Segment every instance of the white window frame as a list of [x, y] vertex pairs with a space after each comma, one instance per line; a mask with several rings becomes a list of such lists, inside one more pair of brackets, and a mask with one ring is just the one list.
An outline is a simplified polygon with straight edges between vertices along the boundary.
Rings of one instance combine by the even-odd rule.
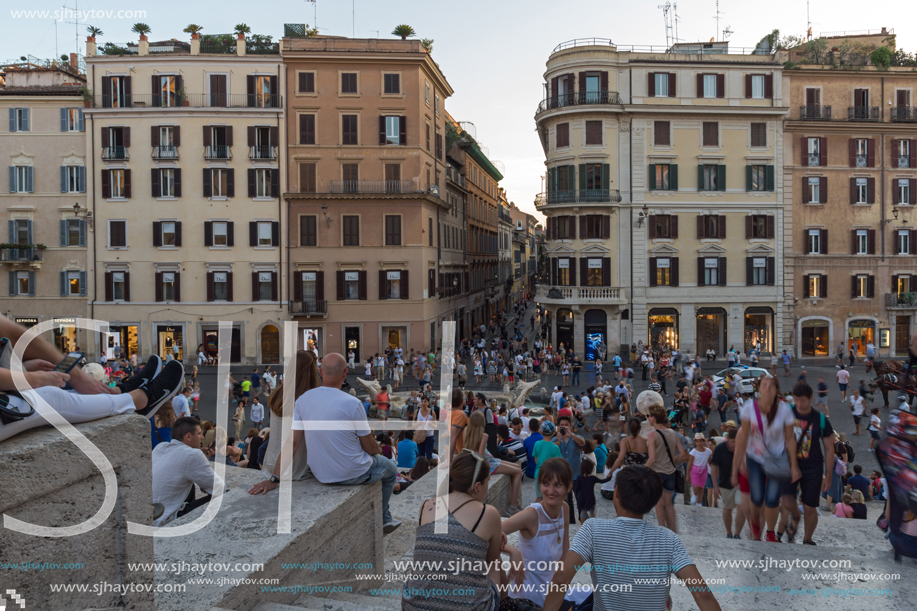
[[817, 229], [810, 229], [808, 232], [808, 245], [807, 254], [812, 255], [821, 254], [821, 230]]
[[400, 116], [385, 116], [386, 145], [400, 145]]
[[752, 284], [755, 286], [762, 286], [767, 284], [766, 271], [766, 267], [762, 267], [758, 266], [752, 268]]
[[[718, 263], [719, 263], [717, 258], [705, 258], [704, 277], [704, 284], [707, 286], [714, 286], [718, 285], [718, 276], [719, 268]], [[714, 262], [715, 266], [709, 266], [708, 262]]]
[[808, 181], [809, 195], [809, 203], [820, 203], [820, 181], [819, 177], [809, 177]]
[[714, 165], [704, 164], [704, 184], [702, 190], [705, 191], [717, 191], [718, 187], [717, 183], [718, 177], [718, 165]]
[[654, 82], [654, 97], [668, 97], [668, 82], [669, 74], [658, 72], [653, 74]]
[[864, 255], [868, 254], [868, 230], [856, 230], [857, 242], [857, 255]]
[[83, 131], [79, 129], [80, 123], [80, 118], [81, 110], [78, 108], [67, 108], [67, 118], [68, 132], [76, 132]]
[[868, 204], [868, 178], [855, 178], [856, 192], [856, 204]]
[[856, 143], [855, 162], [855, 167], [868, 167], [868, 140], [861, 138], [854, 139]]
[[[227, 301], [228, 295], [228, 272], [224, 271], [213, 272], [214, 301]], [[222, 285], [222, 296], [218, 296], [218, 285]]]
[[[81, 219], [65, 219], [66, 237], [66, 246], [71, 247], [80, 245], [80, 233]], [[71, 238], [73, 237], [72, 233], [74, 230], [76, 234], [76, 243], [73, 243]], [[75, 227], [75, 230], [70, 228]]]
[[175, 198], [175, 170], [172, 168], [159, 168], [160, 176], [160, 198]]
[[[272, 222], [266, 221], [257, 221], [257, 247], [274, 247], [272, 239]], [[266, 232], [266, 238], [263, 236]]]
[[909, 199], [910, 183], [909, 179], [898, 179], [898, 204], [908, 204], [910, 200]]
[[[27, 132], [31, 131], [31, 118], [28, 107], [17, 107], [13, 109], [15, 117], [14, 121], [15, 123], [15, 132], [23, 131]], [[23, 116], [26, 116], [26, 128], [23, 130]]]
[[[121, 271], [114, 271], [112, 274], [112, 301], [125, 301], [125, 272]], [[119, 284], [120, 286], [120, 298], [117, 294]]]
[[[222, 248], [224, 247], [228, 248], [228, 221], [213, 221], [212, 226], [213, 246]], [[222, 239], [222, 243], [218, 243], [218, 237]], [[218, 228], [221, 230], [218, 233]]]
[[[386, 293], [387, 299], [401, 299], [400, 282], [401, 284], [401, 275], [400, 271], [393, 271], [391, 272], [386, 272]], [[387, 276], [394, 276], [390, 278]]]
[[703, 85], [702, 98], [716, 98], [717, 90], [717, 74], [702, 74], [702, 83]]
[[[894, 287], [895, 292], [899, 294], [902, 293], [912, 292], [915, 287], [911, 286], [910, 275], [899, 275], [897, 279], [897, 286]], [[903, 288], [906, 290], [901, 290]]]
[[258, 284], [259, 300], [264, 301], [271, 301], [273, 288], [272, 273], [270, 272], [258, 271]]
[[757, 192], [762, 192], [767, 190], [766, 175], [766, 165], [751, 165], [752, 181], [752, 191]]
[[229, 168], [211, 168], [211, 198], [228, 198], [228, 182]]
[[[105, 170], [110, 172], [109, 179], [110, 177], [110, 199], [126, 199], [124, 191], [125, 183], [125, 169], [112, 169], [110, 170]], [[116, 181], [115, 178], [117, 175], [121, 178]]]
[[[161, 233], [160, 237], [161, 239], [162, 248], [176, 248], [176, 221], [163, 221], [160, 225]], [[171, 234], [172, 238], [171, 243], [167, 243], [166, 236]], [[170, 227], [172, 231], [167, 231]]]
[[[80, 296], [82, 288], [80, 285], [80, 276], [81, 272], [78, 270], [76, 271], [67, 271], [66, 276], [68, 295], [71, 296]], [[75, 293], [73, 289], [74, 283], [74, 279], [76, 282], [76, 290]]]
[[765, 99], [765, 80], [767, 78], [763, 75], [751, 75], [751, 97], [754, 99]]
[[[163, 301], [175, 301], [175, 272], [162, 272], [162, 295]], [[171, 291], [171, 296], [167, 291], [167, 286]]]
[[[16, 278], [17, 296], [29, 296], [32, 288], [30, 285], [29, 271], [18, 271], [16, 274]], [[25, 288], [23, 293], [23, 283]]]
[[[108, 223], [107, 242], [108, 240], [107, 248], [110, 250], [124, 250], [128, 249], [129, 244], [128, 239], [129, 236], [128, 231], [128, 221], [125, 219], [108, 219]], [[124, 223], [125, 232], [125, 246], [113, 246], [111, 243], [111, 223], [114, 222]]]
[[25, 193], [30, 192], [27, 190], [28, 182], [28, 175], [29, 169], [33, 166], [25, 165], [15, 165], [15, 185], [17, 193]]
[[255, 198], [273, 198], [271, 191], [270, 169], [255, 169], [255, 181], [256, 183]]
[[913, 254], [910, 251], [910, 231], [906, 229], [897, 231], [898, 245], [898, 250], [899, 254]]
[[869, 276], [857, 274], [856, 276], [857, 286], [857, 298], [866, 298], [868, 295], [868, 286]]
[[808, 166], [820, 166], [820, 142], [819, 138], [810, 137], [807, 144], [808, 150]]

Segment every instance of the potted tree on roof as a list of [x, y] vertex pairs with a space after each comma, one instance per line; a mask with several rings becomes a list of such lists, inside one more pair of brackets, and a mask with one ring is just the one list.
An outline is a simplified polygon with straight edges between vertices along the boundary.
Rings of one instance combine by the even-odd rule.
[[251, 28], [244, 23], [240, 23], [234, 27], [234, 31], [236, 34], [238, 40], [243, 40], [247, 34], [251, 33]]
[[183, 32], [191, 34], [192, 40], [200, 40], [200, 32], [203, 28], [202, 26], [195, 24], [190, 24], [185, 28], [184, 28]]
[[87, 29], [88, 34], [87, 41], [95, 42], [97, 36], [103, 35], [103, 31], [99, 28], [94, 26], [88, 26]]
[[151, 32], [151, 28], [147, 24], [141, 23], [136, 23], [130, 30], [140, 35], [139, 37], [141, 41], [147, 41], [148, 37], [147, 35]]
[[417, 35], [415, 31], [410, 25], [404, 24], [396, 26], [392, 32], [392, 35], [400, 36], [402, 40], [406, 40], [409, 37], [413, 37]]

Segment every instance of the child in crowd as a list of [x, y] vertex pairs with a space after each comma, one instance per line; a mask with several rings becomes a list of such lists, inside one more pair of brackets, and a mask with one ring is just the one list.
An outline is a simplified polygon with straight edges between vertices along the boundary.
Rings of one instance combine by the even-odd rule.
[[606, 482], [602, 484], [600, 491], [603, 498], [607, 500], [613, 500], [614, 496], [615, 480], [617, 475], [623, 467], [620, 467], [612, 471], [614, 465], [617, 461], [619, 456], [619, 451], [612, 451], [609, 454], [605, 464], [603, 474], [605, 478], [611, 475], [611, 478]]
[[[582, 524], [589, 518], [595, 518], [596, 512], [595, 510], [596, 502], [594, 491], [595, 484], [599, 483], [604, 484], [610, 481], [611, 475], [600, 478], [596, 475], [596, 466], [594, 461], [585, 459], [581, 461], [580, 468], [580, 476], [577, 482], [577, 489], [576, 493], [579, 510], [579, 519]], [[587, 444], [592, 443], [587, 440]]]

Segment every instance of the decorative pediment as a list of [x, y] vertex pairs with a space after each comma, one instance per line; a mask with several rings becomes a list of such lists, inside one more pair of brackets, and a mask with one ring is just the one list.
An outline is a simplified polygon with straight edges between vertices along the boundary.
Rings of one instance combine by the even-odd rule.
[[68, 166], [79, 166], [84, 165], [85, 161], [85, 156], [80, 156], [73, 153], [67, 156], [62, 158], [61, 165]]
[[591, 254], [594, 255], [608, 255], [611, 251], [610, 249], [600, 244], [592, 244], [580, 250], [580, 254], [587, 255]]
[[548, 253], [555, 256], [567, 256], [567, 255], [571, 256], [575, 255], [575, 250], [567, 244], [554, 243], [553, 248], [549, 249]]
[[750, 247], [746, 250], [749, 256], [773, 256], [775, 252], [773, 248], [768, 246], [765, 244], [757, 244]]
[[661, 244], [651, 249], [649, 249], [649, 253], [654, 256], [659, 256], [663, 257], [670, 256], [674, 256], [678, 254], [678, 250], [669, 244]]
[[723, 247], [718, 244], [710, 243], [698, 249], [698, 253], [702, 255], [718, 256], [722, 256], [726, 251]]
[[25, 154], [22, 150], [16, 155], [11, 155], [11, 165], [17, 166], [28, 165], [32, 165], [33, 163], [34, 155], [29, 155]]

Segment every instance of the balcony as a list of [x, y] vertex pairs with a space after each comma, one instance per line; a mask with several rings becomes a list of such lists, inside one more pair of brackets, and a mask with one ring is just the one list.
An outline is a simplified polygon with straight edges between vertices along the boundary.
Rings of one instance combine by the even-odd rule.
[[917, 292], [904, 292], [900, 293], [885, 293], [885, 304], [887, 308], [891, 308], [912, 309], [917, 310]]
[[129, 159], [128, 147], [122, 146], [110, 146], [102, 148], [102, 159], [110, 161], [121, 161]]
[[536, 295], [539, 302], [555, 304], [565, 303], [569, 305], [580, 304], [588, 305], [615, 304], [626, 304], [626, 290], [622, 287], [554, 287], [547, 285], [541, 285], [537, 287]]
[[890, 109], [891, 113], [890, 117], [892, 122], [913, 122], [917, 121], [917, 108], [906, 106], [895, 106]]
[[576, 92], [561, 94], [544, 99], [539, 105], [536, 111], [536, 115], [551, 109], [573, 106], [586, 105], [621, 105], [622, 101], [618, 92], [603, 90], [604, 91], [582, 92]]
[[327, 317], [327, 306], [328, 302], [324, 300], [307, 299], [300, 301], [290, 301], [289, 304], [290, 313], [293, 315], [310, 316], [320, 316]]
[[800, 120], [831, 120], [831, 106], [827, 106], [812, 104], [800, 106]]
[[537, 210], [546, 205], [586, 203], [620, 203], [622, 200], [619, 190], [599, 189], [582, 189], [578, 190], [572, 190], [556, 191], [538, 194], [535, 203]]
[[902, 168], [910, 168], [910, 155], [892, 155], [892, 161], [893, 167]]
[[277, 147], [267, 146], [250, 146], [249, 156], [251, 160], [273, 160], [277, 159]]
[[868, 167], [868, 159], [867, 155], [863, 154], [855, 154], [855, 167], [859, 168], [863, 168]]
[[808, 166], [820, 166], [820, 160], [821, 158], [819, 153], [808, 153]]
[[330, 184], [332, 194], [386, 194], [413, 193], [417, 191], [412, 180], [362, 180], [346, 181], [332, 180]]
[[222, 145], [213, 145], [209, 146], [205, 146], [204, 155], [205, 160], [228, 160], [232, 158], [230, 146]]
[[25, 267], [40, 268], [42, 264], [44, 248], [40, 248], [29, 245], [22, 245], [19, 247], [12, 247], [5, 245], [0, 250], [0, 263], [8, 264], [15, 267]]
[[848, 120], [853, 121], [879, 121], [879, 106], [853, 106], [848, 108]]
[[152, 158], [158, 160], [175, 160], [179, 159], [178, 147], [171, 145], [165, 146], [156, 146], [152, 147]]
[[92, 96], [92, 107], [97, 108], [111, 109], [144, 108], [181, 108], [185, 107], [200, 108], [220, 107], [225, 108], [282, 108], [283, 102], [283, 95], [275, 94], [185, 94], [180, 97], [176, 95], [166, 96], [159, 94], [130, 94], [118, 95], [100, 94]]
[[460, 187], [465, 188], [465, 177], [461, 174], [455, 169], [451, 167], [447, 167], [446, 172], [446, 178], [451, 181], [459, 185]]

